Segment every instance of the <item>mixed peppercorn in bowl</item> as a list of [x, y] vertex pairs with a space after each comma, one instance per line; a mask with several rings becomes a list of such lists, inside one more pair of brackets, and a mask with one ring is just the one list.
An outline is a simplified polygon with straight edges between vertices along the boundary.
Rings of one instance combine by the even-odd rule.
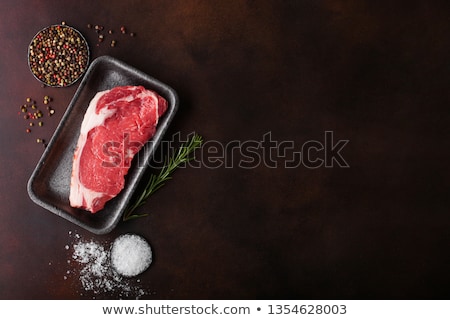
[[89, 63], [89, 47], [86, 40], [78, 30], [64, 24], [59, 25], [52, 25], [41, 30], [32, 39], [28, 49], [28, 61], [30, 69], [35, 78], [45, 85], [53, 87], [64, 87], [69, 86], [74, 83], [83, 75], [87, 68]]

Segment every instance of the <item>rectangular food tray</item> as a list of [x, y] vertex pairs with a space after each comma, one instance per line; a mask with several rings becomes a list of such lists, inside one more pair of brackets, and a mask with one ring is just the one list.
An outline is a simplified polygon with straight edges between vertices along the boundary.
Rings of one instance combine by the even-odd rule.
[[[178, 98], [176, 92], [165, 84], [134, 68], [114, 58], [107, 56], [102, 56], [92, 62], [78, 88], [49, 143], [28, 182], [27, 188], [30, 198], [37, 204], [55, 214], [95, 234], [105, 234], [111, 231], [119, 222], [147, 166], [141, 164], [148, 164], [175, 114], [178, 107]], [[105, 208], [94, 214], [84, 210], [71, 207], [69, 203], [70, 182], [72, 169], [73, 154], [76, 146], [82, 121], [90, 101], [97, 92], [125, 85], [141, 85], [156, 92], [168, 101], [168, 108], [166, 112], [159, 120], [155, 134], [134, 158], [140, 162], [133, 161], [126, 177], [124, 189], [114, 198], [106, 203]]]

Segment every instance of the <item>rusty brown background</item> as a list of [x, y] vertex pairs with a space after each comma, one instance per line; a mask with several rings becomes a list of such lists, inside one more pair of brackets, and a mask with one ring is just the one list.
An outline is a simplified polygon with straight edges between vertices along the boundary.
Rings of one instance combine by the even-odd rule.
[[[139, 278], [153, 293], [143, 298], [168, 299], [405, 299], [450, 298], [449, 126], [450, 5], [448, 1], [192, 1], [16, 1], [0, 3], [0, 299], [65, 299], [118, 298], [115, 293], [97, 295], [84, 291], [76, 274], [64, 279], [72, 241], [68, 232], [79, 233], [83, 239], [109, 243], [124, 232], [140, 233], [149, 240], [155, 253], [154, 264]], [[325, 132], [331, 131], [335, 140], [349, 140], [341, 154], [350, 167], [327, 166], [287, 168], [285, 161], [293, 152], [273, 158], [276, 168], [261, 163], [252, 169], [238, 168], [239, 161], [249, 159], [234, 149], [227, 151], [228, 166], [179, 169], [169, 183], [142, 208], [151, 216], [119, 225], [110, 235], [94, 236], [32, 203], [26, 192], [27, 181], [44, 148], [34, 140], [50, 138], [78, 85], [62, 89], [42, 88], [28, 70], [26, 55], [28, 43], [40, 28], [63, 21], [79, 29], [90, 42], [92, 58], [106, 54], [121, 59], [173, 87], [180, 94], [180, 110], [165, 139], [180, 131], [182, 137], [196, 131], [208, 141], [223, 145], [247, 141], [261, 141], [268, 132], [275, 142], [291, 141], [298, 152], [307, 141], [324, 141]], [[47, 94], [54, 98], [55, 116], [45, 119], [44, 127], [26, 134], [27, 123], [17, 114], [28, 95], [38, 100]], [[97, 34], [86, 26], [89, 22], [117, 30], [117, 47], [109, 47], [107, 40], [97, 46]], [[120, 37], [118, 31], [121, 25], [136, 33], [135, 37]], [[270, 145], [262, 149], [266, 157]], [[204, 151], [202, 157], [215, 155]]]

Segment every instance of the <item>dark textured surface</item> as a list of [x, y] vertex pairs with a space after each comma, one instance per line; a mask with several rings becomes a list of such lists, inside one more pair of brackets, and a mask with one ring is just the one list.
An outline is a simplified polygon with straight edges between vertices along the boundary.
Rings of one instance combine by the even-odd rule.
[[[2, 1], [0, 5], [0, 118], [0, 165], [0, 298], [92, 299], [93, 293], [84, 292], [76, 275], [64, 280], [70, 253], [64, 246], [72, 244], [68, 232], [77, 232], [84, 238], [108, 243], [124, 232], [136, 232], [149, 239], [156, 257], [153, 264], [140, 280], [155, 293], [147, 298], [165, 299], [278, 298], [449, 298], [450, 281], [449, 152], [449, 53], [450, 9], [448, 1], [236, 1], [115, 1], [105, 2]], [[152, 198], [143, 210], [150, 213], [150, 217], [121, 224], [109, 235], [95, 236], [35, 205], [27, 196], [26, 183], [43, 150], [34, 140], [40, 136], [49, 139], [77, 88], [43, 89], [28, 70], [26, 55], [28, 42], [40, 28], [63, 21], [79, 29], [90, 43], [92, 58], [105, 54], [112, 55], [170, 85], [179, 93], [180, 109], [165, 139], [180, 132], [182, 139], [195, 130], [208, 141], [201, 155], [203, 166], [178, 170], [172, 180]], [[40, 100], [46, 94], [53, 96], [56, 114], [39, 130], [26, 134], [27, 123], [17, 113], [28, 95]], [[326, 132], [332, 132], [334, 142], [349, 140], [340, 153], [350, 167], [340, 169], [319, 146], [325, 143]], [[97, 46], [97, 34], [85, 26], [89, 23], [116, 29], [117, 47], [109, 47], [109, 39]], [[316, 147], [298, 168], [286, 168], [305, 146]], [[118, 31], [122, 24], [137, 35], [123, 38]], [[240, 160], [250, 160], [253, 155], [253, 169], [238, 167]], [[226, 146], [226, 160], [218, 158], [219, 146]], [[331, 166], [310, 161], [324, 155]], [[276, 155], [274, 141], [286, 146]], [[101, 294], [96, 298], [116, 298], [115, 294]]]

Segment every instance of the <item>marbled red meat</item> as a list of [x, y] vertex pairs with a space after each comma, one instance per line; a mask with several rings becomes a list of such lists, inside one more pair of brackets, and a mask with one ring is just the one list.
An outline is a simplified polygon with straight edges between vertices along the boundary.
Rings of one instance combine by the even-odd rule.
[[122, 86], [97, 93], [91, 101], [82, 122], [79, 139], [74, 154], [69, 200], [71, 206], [81, 208], [94, 213], [102, 209], [107, 201], [113, 198], [124, 188], [125, 178], [134, 156], [155, 133], [159, 118], [167, 109], [167, 101], [156, 93], [141, 86]]

